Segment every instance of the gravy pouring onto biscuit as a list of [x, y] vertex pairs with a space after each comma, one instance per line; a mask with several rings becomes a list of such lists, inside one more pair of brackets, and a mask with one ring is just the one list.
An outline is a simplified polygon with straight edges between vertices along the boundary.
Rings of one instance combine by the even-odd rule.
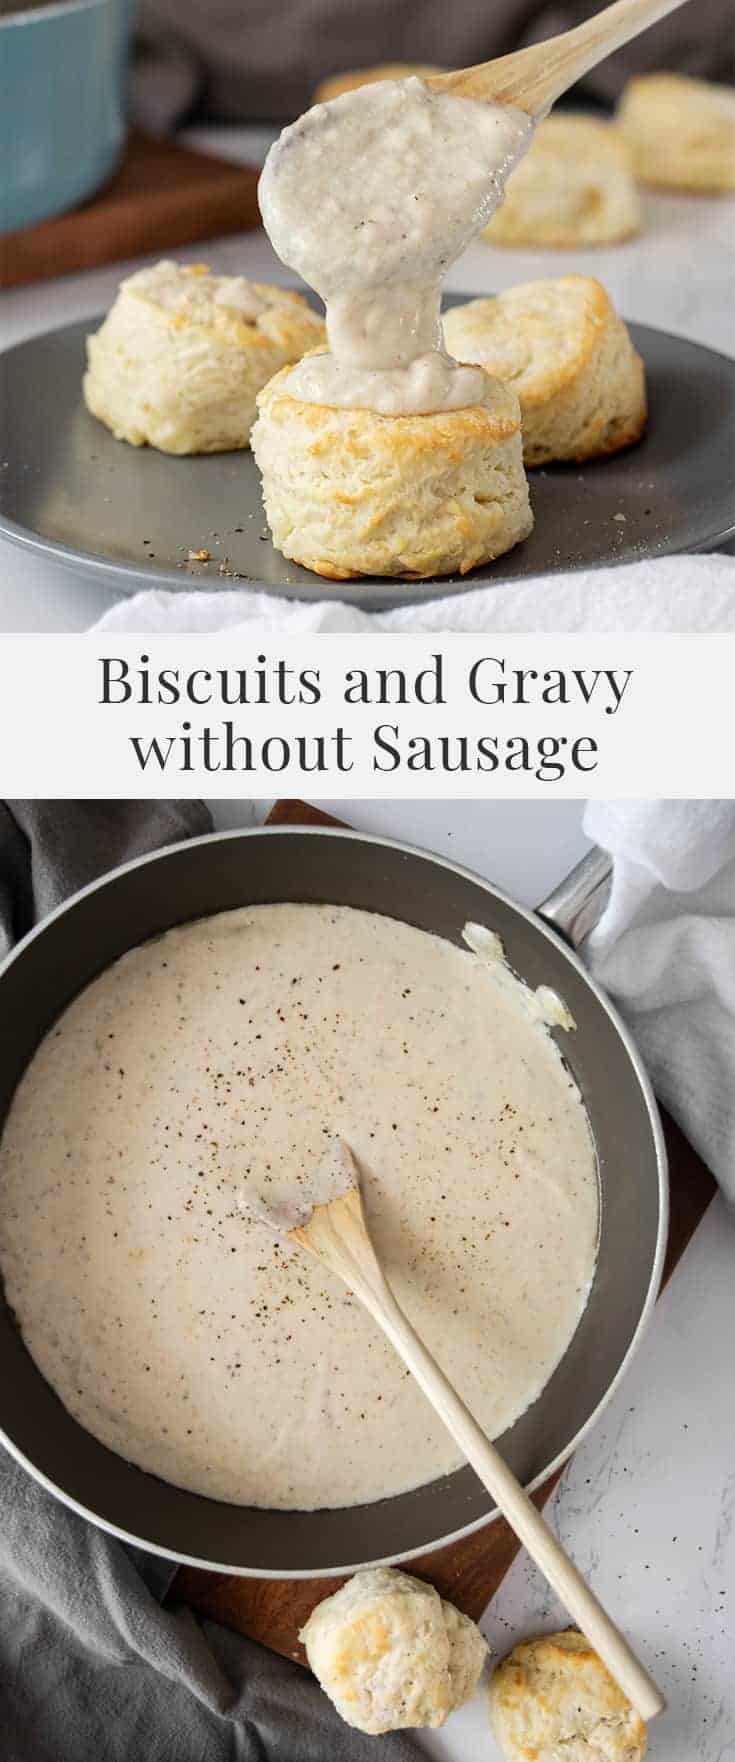
[[481, 369], [458, 365], [444, 350], [439, 313], [441, 281], [446, 271], [499, 205], [508, 175], [531, 142], [533, 123], [522, 111], [434, 91], [417, 77], [366, 86], [311, 110], [283, 131], [267, 158], [258, 190], [265, 227], [279, 255], [324, 297], [327, 309], [328, 352], [308, 357], [290, 376], [289, 389], [305, 402], [369, 409], [387, 415], [427, 413], [481, 404], [486, 380]]

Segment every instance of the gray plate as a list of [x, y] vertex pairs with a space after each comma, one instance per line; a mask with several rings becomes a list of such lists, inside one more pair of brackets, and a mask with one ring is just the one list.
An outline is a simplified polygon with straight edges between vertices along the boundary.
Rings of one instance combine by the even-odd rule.
[[[84, 408], [81, 393], [85, 335], [99, 322], [92, 319], [31, 339], [0, 356], [0, 533], [23, 545], [129, 594], [145, 586], [185, 590], [195, 581], [217, 589], [253, 583], [288, 598], [349, 600], [372, 610], [425, 601], [480, 585], [562, 570], [715, 547], [735, 534], [735, 362], [691, 342], [639, 325], [630, 328], [646, 364], [650, 397], [649, 433], [640, 445], [611, 459], [584, 466], [553, 466], [530, 474], [536, 525], [531, 537], [504, 557], [470, 574], [403, 586], [383, 579], [332, 584], [283, 559], [269, 541], [262, 506], [259, 475], [249, 451], [181, 459], [118, 442]], [[188, 550], [209, 549], [212, 562], [189, 565]]]

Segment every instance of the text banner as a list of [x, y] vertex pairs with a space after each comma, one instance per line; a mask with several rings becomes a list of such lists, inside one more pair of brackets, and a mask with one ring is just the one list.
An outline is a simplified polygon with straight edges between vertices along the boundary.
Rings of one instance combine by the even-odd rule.
[[4, 636], [0, 641], [0, 720], [3, 796], [59, 798], [198, 796], [216, 798], [314, 793], [323, 798], [549, 797], [725, 797], [733, 795], [733, 687], [735, 635], [331, 635], [322, 633], [255, 641], [232, 630], [215, 635], [133, 636]]

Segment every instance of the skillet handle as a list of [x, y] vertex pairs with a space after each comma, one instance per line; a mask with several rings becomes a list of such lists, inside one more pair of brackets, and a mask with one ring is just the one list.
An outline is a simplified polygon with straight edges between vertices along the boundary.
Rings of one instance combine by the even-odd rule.
[[570, 873], [537, 907], [537, 915], [558, 932], [576, 949], [599, 921], [610, 897], [613, 863], [611, 855], [595, 846], [581, 860]]

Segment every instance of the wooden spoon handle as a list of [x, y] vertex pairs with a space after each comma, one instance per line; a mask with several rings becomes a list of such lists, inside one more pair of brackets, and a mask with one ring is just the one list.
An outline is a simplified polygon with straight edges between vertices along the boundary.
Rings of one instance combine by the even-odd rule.
[[491, 99], [518, 107], [535, 116], [544, 114], [561, 94], [593, 67], [622, 45], [682, 4], [685, 0], [616, 0], [614, 3], [573, 29], [549, 40], [486, 63], [445, 75], [432, 76], [426, 83], [469, 97]]
[[[350, 1288], [379, 1325], [514, 1530], [641, 1717], [647, 1721], [662, 1711], [665, 1702], [657, 1687], [583, 1579], [504, 1460], [480, 1428], [404, 1314], [388, 1284], [377, 1257], [367, 1227], [358, 1184], [350, 1185], [336, 1197], [316, 1204], [305, 1223], [288, 1231], [289, 1237], [317, 1258]], [[358, 1174], [350, 1149], [339, 1140], [342, 1177], [350, 1180]]]
[[354, 1281], [353, 1288], [414, 1376], [430, 1402], [517, 1535], [641, 1717], [648, 1721], [662, 1711], [666, 1703], [654, 1681], [643, 1667], [493, 1444], [489, 1441], [407, 1319], [381, 1274], [380, 1284], [371, 1272], [367, 1279]]

